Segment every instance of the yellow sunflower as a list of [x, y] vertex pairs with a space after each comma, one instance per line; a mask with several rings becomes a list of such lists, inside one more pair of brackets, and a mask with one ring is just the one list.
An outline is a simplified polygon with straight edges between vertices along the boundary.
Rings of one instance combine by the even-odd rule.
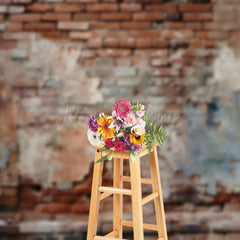
[[130, 142], [136, 145], [139, 145], [144, 142], [145, 138], [146, 139], [144, 134], [140, 135], [139, 135], [135, 133], [131, 133], [130, 136]]
[[97, 130], [99, 131], [103, 139], [104, 138], [112, 138], [115, 131], [115, 128], [109, 128], [110, 125], [113, 121], [113, 119], [108, 119], [107, 117], [109, 116], [105, 116], [105, 115], [101, 117], [97, 120], [97, 122], [99, 126]]

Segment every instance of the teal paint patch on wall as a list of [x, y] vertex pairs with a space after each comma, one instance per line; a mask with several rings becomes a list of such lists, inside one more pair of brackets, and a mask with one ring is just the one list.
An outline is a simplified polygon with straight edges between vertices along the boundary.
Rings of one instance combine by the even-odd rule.
[[228, 191], [239, 191], [240, 171], [240, 93], [236, 92], [233, 97], [232, 105], [222, 103], [219, 99], [212, 99], [212, 102], [208, 103], [207, 102], [206, 111], [202, 111], [197, 104], [186, 104], [184, 109], [187, 119], [185, 126], [185, 131], [187, 136], [191, 159], [192, 163], [187, 166], [181, 166], [185, 177], [188, 177], [192, 175], [197, 175], [201, 176], [201, 183], [206, 183], [208, 186], [207, 193], [214, 195], [217, 193], [217, 186], [218, 184], [227, 188]]

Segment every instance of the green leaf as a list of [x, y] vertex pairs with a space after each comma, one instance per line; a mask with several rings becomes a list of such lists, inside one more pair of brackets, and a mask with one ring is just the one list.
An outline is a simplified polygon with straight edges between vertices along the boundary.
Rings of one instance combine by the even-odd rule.
[[113, 152], [110, 153], [102, 157], [95, 162], [95, 164], [106, 160], [111, 160], [112, 158], [112, 156]]
[[110, 147], [109, 149], [106, 145], [102, 147], [99, 151], [100, 152], [105, 151], [110, 149]]
[[154, 122], [154, 120], [152, 120], [150, 124], [150, 127], [153, 128]]
[[155, 134], [156, 131], [157, 133], [157, 123], [155, 122], [153, 126], [153, 133]]

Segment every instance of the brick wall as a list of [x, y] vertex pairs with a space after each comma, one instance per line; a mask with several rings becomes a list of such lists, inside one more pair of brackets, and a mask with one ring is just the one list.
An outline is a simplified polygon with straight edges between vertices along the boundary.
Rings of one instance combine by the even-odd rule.
[[[240, 2], [236, 0], [182, 0], [177, 1], [155, 0], [36, 0], [0, 0], [0, 153], [0, 236], [4, 239], [85, 239], [89, 207], [94, 154], [94, 150], [86, 141], [87, 119], [90, 114], [100, 112], [108, 112], [115, 101], [123, 98], [133, 101], [139, 100], [145, 104], [151, 116], [164, 125], [168, 133], [167, 142], [159, 152], [160, 165], [166, 212], [167, 224], [170, 240], [194, 239], [223, 240], [234, 240], [240, 238], [239, 211], [240, 207], [239, 174], [239, 155], [240, 84], [239, 77], [240, 71], [239, 58]], [[99, 231], [106, 232], [111, 231], [112, 211], [111, 199], [106, 199], [101, 208]], [[109, 161], [105, 166], [103, 181], [105, 185], [112, 185], [112, 165]], [[148, 204], [144, 209], [144, 218], [149, 222], [154, 222], [153, 204]], [[131, 217], [131, 201], [126, 197], [124, 209], [126, 219]], [[147, 161], [142, 159], [142, 176], [149, 177]], [[151, 189], [144, 185], [143, 194], [151, 193]], [[150, 232], [146, 239], [153, 239], [157, 236]], [[129, 174], [128, 162], [124, 166], [125, 174]], [[125, 229], [126, 233], [132, 229]]]

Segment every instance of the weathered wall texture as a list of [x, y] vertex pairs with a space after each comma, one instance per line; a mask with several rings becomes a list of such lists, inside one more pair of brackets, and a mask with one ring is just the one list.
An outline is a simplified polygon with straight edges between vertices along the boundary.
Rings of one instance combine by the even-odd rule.
[[[166, 127], [168, 134], [167, 141], [159, 153], [160, 166], [168, 229], [171, 240], [193, 239], [228, 240], [240, 239], [240, 105], [240, 0], [183, 0], [179, 1], [149, 0], [0, 0], [0, 192], [0, 236], [5, 239], [12, 237], [19, 239], [83, 239], [87, 226], [94, 154], [94, 150], [86, 141], [87, 119], [90, 114], [100, 112], [109, 112], [113, 103], [122, 98], [145, 103], [150, 116]], [[111, 199], [107, 199], [101, 207], [99, 230], [106, 232], [111, 230], [112, 210]], [[104, 174], [104, 185], [112, 185], [112, 162], [106, 162]], [[154, 223], [153, 204], [148, 204], [144, 209], [145, 222]], [[124, 208], [126, 218], [131, 218], [131, 201], [126, 196]], [[142, 159], [142, 176], [149, 176], [147, 161]], [[143, 187], [144, 194], [152, 192], [148, 185]], [[124, 172], [129, 175], [128, 163], [125, 161]]]

